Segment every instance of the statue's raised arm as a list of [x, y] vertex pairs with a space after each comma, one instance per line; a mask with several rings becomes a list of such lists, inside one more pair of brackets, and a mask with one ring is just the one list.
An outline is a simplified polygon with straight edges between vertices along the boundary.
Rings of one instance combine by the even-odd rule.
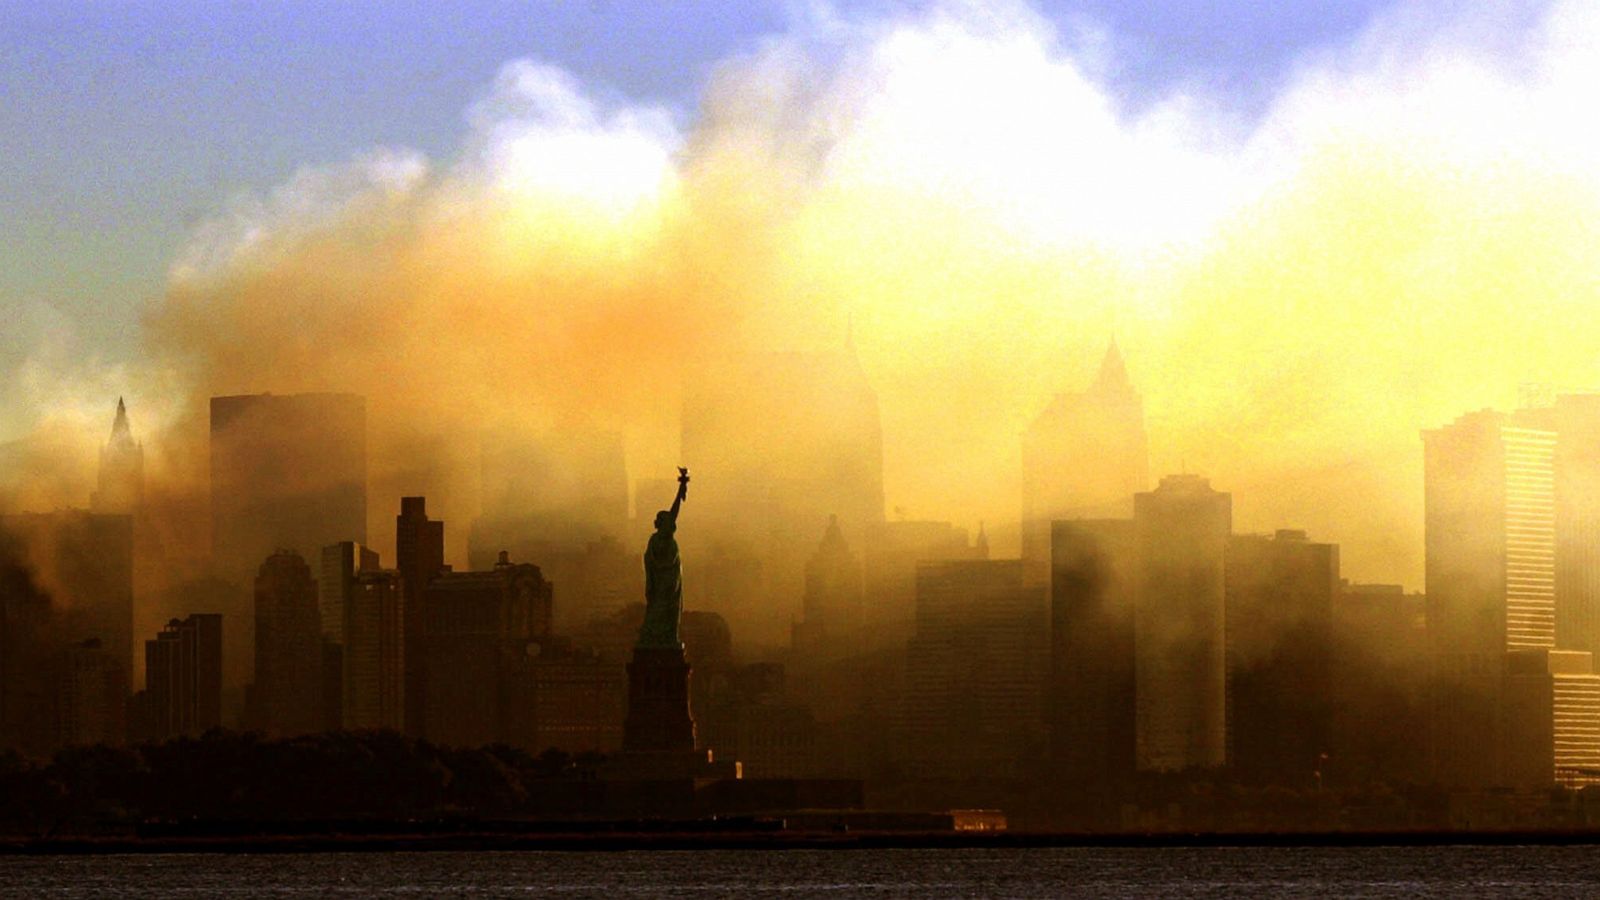
[[690, 479], [688, 469], [684, 467], [679, 467], [678, 486], [677, 493], [670, 509], [669, 514], [675, 523], [682, 503], [686, 497], [688, 483]]

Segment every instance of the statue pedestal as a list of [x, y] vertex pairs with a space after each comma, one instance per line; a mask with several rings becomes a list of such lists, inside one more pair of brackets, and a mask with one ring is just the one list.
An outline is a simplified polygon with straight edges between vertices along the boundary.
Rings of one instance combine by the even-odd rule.
[[695, 729], [689, 706], [689, 667], [681, 647], [675, 648], [635, 648], [632, 661], [627, 666], [629, 681], [628, 710], [624, 727], [623, 752], [630, 753], [692, 754], [695, 749]]
[[627, 668], [629, 677], [629, 706], [625, 721], [622, 752], [612, 757], [605, 767], [608, 780], [651, 782], [741, 778], [742, 768], [737, 761], [717, 760], [709, 749], [696, 749], [695, 728], [689, 705], [689, 666], [681, 648], [657, 648], [637, 647]]

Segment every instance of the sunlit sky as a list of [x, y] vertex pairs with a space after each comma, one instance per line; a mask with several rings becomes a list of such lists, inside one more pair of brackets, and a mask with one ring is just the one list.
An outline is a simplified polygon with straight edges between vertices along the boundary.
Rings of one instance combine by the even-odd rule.
[[882, 411], [886, 503], [916, 516], [990, 525], [999, 548], [1020, 505], [1018, 437], [1054, 394], [1082, 386], [1114, 332], [1145, 401], [1153, 472], [1197, 471], [1233, 493], [1240, 530], [1300, 527], [1341, 545], [1352, 578], [1418, 582], [1421, 568], [1420, 432], [1474, 408], [1510, 406], [1525, 381], [1568, 390], [1600, 387], [1600, 119], [1600, 7], [1589, 0], [1459, 3], [937, 0], [915, 3], [0, 3], [0, 411], [0, 450], [13, 447], [5, 490], [14, 505], [81, 503], [114, 396], [125, 392], [171, 483], [200, 489], [199, 442], [181, 433], [212, 393], [342, 389], [370, 396], [374, 490], [448, 497], [447, 518], [473, 516], [470, 433], [493, 420], [536, 431], [575, 418], [622, 433], [633, 477], [675, 466], [682, 360], [742, 350], [839, 347], [848, 322]]
[[[23, 310], [31, 327], [0, 334], [0, 374], [20, 364], [40, 332], [67, 333], [76, 351], [116, 360], [133, 351], [140, 305], [161, 291], [168, 267], [192, 228], [220, 211], [233, 193], [278, 185], [300, 166], [337, 162], [372, 146], [410, 146], [434, 157], [447, 155], [461, 135], [463, 113], [506, 61], [527, 56], [566, 67], [592, 90], [611, 91], [630, 101], [665, 105], [684, 119], [693, 118], [698, 92], [719, 60], [753, 48], [817, 4], [770, 2], [607, 2], [603, 0], [476, 0], [460, 2], [154, 2], [150, 0], [0, 0], [0, 309]], [[1065, 31], [1090, 30], [1103, 42], [1108, 78], [1131, 108], [1180, 84], [1228, 98], [1228, 105], [1249, 115], [1302, 56], [1350, 38], [1385, 4], [1367, 0], [1297, 0], [1291, 3], [1181, 0], [1054, 0], [1036, 6]], [[845, 15], [877, 15], [927, 4], [862, 3], [839, 6]]]

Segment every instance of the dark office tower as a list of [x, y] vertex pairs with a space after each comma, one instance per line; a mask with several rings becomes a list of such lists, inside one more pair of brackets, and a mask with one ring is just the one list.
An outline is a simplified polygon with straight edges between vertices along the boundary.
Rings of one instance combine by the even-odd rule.
[[794, 650], [812, 663], [849, 655], [860, 647], [862, 620], [862, 570], [860, 560], [851, 550], [842, 533], [836, 517], [831, 517], [821, 542], [806, 566], [803, 605], [804, 620], [794, 625]]
[[442, 573], [427, 584], [422, 605], [427, 679], [422, 734], [433, 742], [454, 746], [477, 746], [505, 739], [509, 711], [505, 708], [503, 686], [528, 656], [538, 654], [551, 635], [552, 589], [536, 565], [510, 563], [504, 553], [491, 571]]
[[[706, 361], [688, 376], [683, 409], [681, 443], [683, 461], [693, 473], [703, 469], [717, 475], [692, 482], [686, 508], [696, 524], [679, 535], [687, 561], [711, 559], [713, 546], [727, 545], [733, 555], [747, 554], [760, 564], [761, 582], [750, 596], [725, 596], [713, 607], [701, 593], [704, 584], [691, 569], [685, 576], [686, 605], [724, 613], [736, 633], [757, 644], [780, 644], [790, 637], [781, 630], [789, 616], [772, 615], [771, 597], [800, 599], [803, 592], [805, 564], [832, 514], [850, 540], [865, 549], [876, 541], [884, 523], [883, 452], [878, 399], [851, 346], [828, 352], [752, 354]], [[637, 498], [644, 519], [671, 499], [669, 493]]]
[[262, 559], [279, 548], [295, 548], [314, 555], [321, 548], [342, 540], [366, 541], [366, 410], [364, 397], [330, 393], [276, 396], [271, 394], [213, 397], [210, 406], [210, 460], [213, 558], [217, 576], [241, 587], [234, 604], [221, 610], [242, 627], [229, 627], [225, 677], [230, 687], [241, 685], [251, 676], [255, 643], [247, 592]]
[[288, 736], [319, 731], [324, 727], [322, 665], [323, 653], [317, 584], [306, 561], [296, 552], [284, 550], [270, 555], [260, 567], [255, 583], [256, 654], [253, 692], [255, 725], [271, 736]]
[[35, 582], [49, 590], [56, 637], [67, 644], [97, 638], [121, 671], [124, 685], [131, 679], [133, 648], [133, 519], [126, 515], [100, 515], [76, 509], [51, 513], [0, 516], [0, 531], [14, 536], [22, 563], [34, 573]]
[[345, 641], [346, 611], [351, 590], [359, 572], [378, 569], [380, 565], [380, 558], [377, 552], [357, 542], [342, 541], [322, 548], [317, 586], [320, 628], [323, 638], [332, 643], [342, 645]]
[[140, 699], [144, 738], [158, 741], [182, 735], [198, 735], [221, 725], [222, 653], [222, 615], [198, 613], [181, 620], [173, 618], [154, 639], [145, 641], [145, 689]]
[[322, 705], [325, 729], [335, 730], [345, 726], [344, 703], [347, 691], [345, 679], [347, 643], [346, 632], [351, 605], [354, 601], [358, 576], [362, 573], [380, 568], [378, 553], [354, 541], [343, 541], [321, 549], [318, 573], [318, 599], [321, 628], [323, 688]]
[[133, 439], [123, 398], [119, 397], [110, 439], [100, 452], [96, 489], [91, 496], [91, 508], [94, 513], [133, 515], [142, 507], [144, 487], [144, 463], [142, 446]]
[[34, 580], [23, 543], [0, 526], [0, 749], [13, 749], [32, 754], [47, 754], [53, 747], [55, 736], [54, 704], [48, 675], [53, 637], [50, 598]]
[[1507, 651], [1552, 650], [1556, 634], [1555, 568], [1556, 564], [1555, 431], [1537, 418], [1486, 411], [1466, 414], [1444, 428], [1424, 431], [1425, 567], [1429, 635], [1434, 673], [1432, 752], [1434, 775], [1447, 785], [1486, 786], [1502, 783], [1506, 720], [1502, 694]]
[[404, 725], [405, 611], [401, 576], [397, 571], [370, 569], [355, 573], [345, 606], [342, 656], [342, 726], [348, 729], [402, 729]]
[[420, 737], [425, 705], [424, 697], [426, 684], [422, 605], [428, 583], [444, 570], [444, 523], [427, 517], [424, 497], [402, 497], [401, 511], [396, 520], [396, 565], [401, 577], [405, 617], [404, 664], [405, 692], [404, 725], [407, 734]]
[[907, 646], [905, 714], [908, 761], [921, 773], [938, 777], [1014, 777], [1044, 752], [1044, 692], [1049, 653], [1048, 612], [1043, 587], [1025, 586], [1021, 560], [926, 563], [918, 567], [916, 633]]
[[1132, 386], [1116, 343], [1110, 343], [1095, 382], [1080, 394], [1059, 394], [1031, 425], [1023, 439], [1022, 553], [1035, 570], [1042, 571], [1049, 559], [1052, 520], [1127, 516], [1131, 511], [1132, 494], [1146, 490], [1148, 482], [1148, 452], [1141, 398]]
[[1052, 757], [1062, 777], [1071, 782], [1096, 787], [1124, 780], [1134, 772], [1135, 743], [1134, 575], [1136, 556], [1133, 522], [1127, 519], [1059, 521], [1052, 524], [1051, 573], [1051, 674], [1048, 694]]
[[1156, 490], [1135, 495], [1134, 529], [1139, 561], [1135, 574], [1136, 756], [1139, 769], [1175, 771], [1224, 765], [1226, 756], [1225, 554], [1231, 529], [1231, 495], [1213, 490], [1206, 479], [1193, 475], [1164, 476]]
[[122, 743], [126, 734], [126, 705], [128, 689], [126, 677], [118, 671], [118, 664], [96, 638], [69, 645], [62, 654], [56, 674], [58, 690], [56, 707], [58, 727], [57, 744], [64, 747]]
[[1225, 619], [1228, 672], [1228, 764], [1242, 779], [1300, 788], [1312, 787], [1331, 746], [1331, 730], [1334, 707], [1332, 662], [1334, 601], [1340, 590], [1338, 545], [1310, 542], [1303, 531], [1279, 530], [1274, 536], [1244, 535], [1231, 537], [1227, 546]]

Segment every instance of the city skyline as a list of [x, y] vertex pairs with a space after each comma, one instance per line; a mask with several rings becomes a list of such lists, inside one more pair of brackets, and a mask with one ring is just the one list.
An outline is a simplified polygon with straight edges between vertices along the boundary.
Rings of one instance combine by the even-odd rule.
[[0, 840], [347, 837], [617, 835], [660, 828], [810, 834], [1262, 835], [1600, 831], [1600, 232], [1600, 5], [1574, 0], [1444, 5], [1385, 0], [1294, 7], [1097, 0], [763, 0], [750, 4], [471, 0], [454, 11], [394, 0], [374, 20], [296, 0], [252, 9], [206, 0], [147, 10], [90, 0], [50, 10], [0, 2], [0, 72], [25, 99], [0, 109], [0, 175], [0, 296], [9, 326], [0, 345]]

